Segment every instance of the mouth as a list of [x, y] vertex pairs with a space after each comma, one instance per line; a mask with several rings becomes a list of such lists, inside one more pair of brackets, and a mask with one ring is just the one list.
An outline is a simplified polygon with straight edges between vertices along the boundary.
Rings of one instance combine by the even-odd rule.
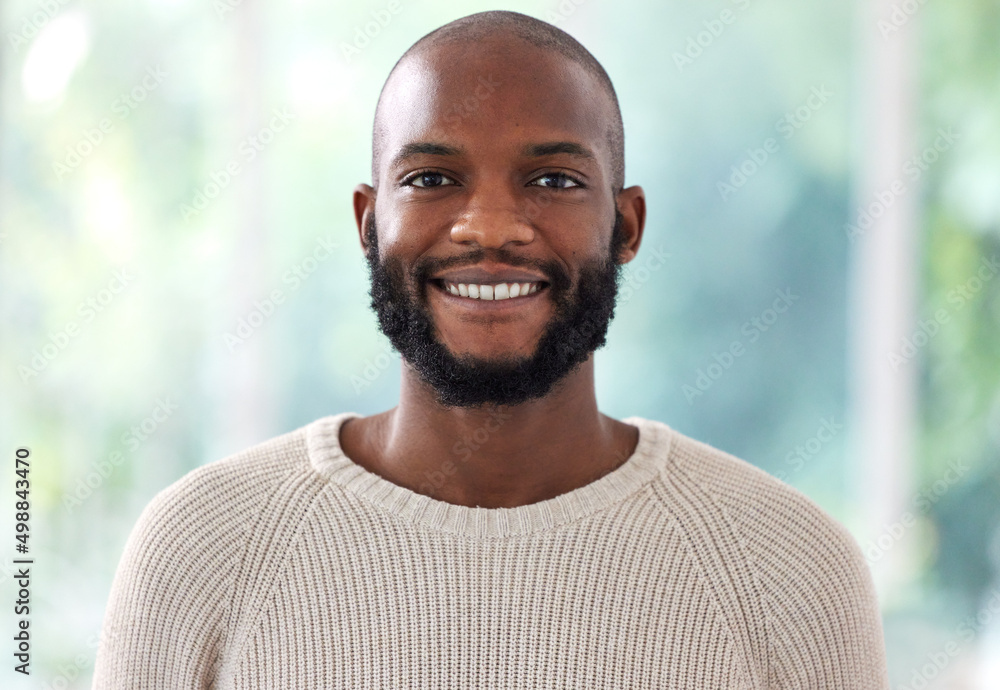
[[442, 279], [429, 279], [430, 284], [443, 293], [466, 302], [504, 302], [512, 304], [524, 301], [532, 301], [534, 297], [547, 289], [549, 284], [545, 281], [524, 282], [470, 283], [461, 283], [449, 281]]

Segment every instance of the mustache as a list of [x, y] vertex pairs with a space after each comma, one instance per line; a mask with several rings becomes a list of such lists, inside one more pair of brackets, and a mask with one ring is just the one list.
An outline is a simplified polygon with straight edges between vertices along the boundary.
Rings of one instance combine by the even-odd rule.
[[417, 261], [410, 271], [416, 285], [424, 285], [432, 275], [451, 268], [474, 266], [487, 260], [512, 266], [530, 268], [541, 273], [556, 291], [568, 289], [571, 283], [570, 277], [558, 262], [524, 258], [504, 248], [493, 249], [479, 248], [463, 254], [444, 258], [427, 258]]
[[[568, 293], [572, 284], [572, 279], [560, 263], [554, 260], [548, 261], [523, 257], [508, 249], [479, 247], [459, 255], [441, 258], [426, 258], [418, 260], [414, 263], [409, 272], [419, 296], [423, 299], [430, 276], [448, 269], [469, 266], [488, 260], [513, 266], [534, 269], [545, 276], [554, 299], [563, 299], [562, 295]], [[370, 265], [379, 265], [377, 229], [375, 214], [371, 214], [365, 227], [365, 237], [373, 252], [367, 257]], [[403, 274], [403, 264], [388, 257], [384, 265], [387, 269], [391, 263], [395, 265], [391, 269]], [[621, 215], [616, 209], [616, 220], [615, 229], [619, 228]]]

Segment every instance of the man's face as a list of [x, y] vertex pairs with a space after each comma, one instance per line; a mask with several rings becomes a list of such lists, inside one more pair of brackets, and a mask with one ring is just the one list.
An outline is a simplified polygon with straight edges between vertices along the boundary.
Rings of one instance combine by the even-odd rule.
[[[395, 73], [382, 101], [384, 139], [375, 208], [366, 216], [364, 237], [372, 282], [372, 303], [383, 331], [405, 359], [437, 391], [440, 403], [451, 406], [513, 405], [543, 396], [603, 343], [613, 311], [621, 265], [616, 260], [627, 240], [613, 196], [607, 130], [610, 121], [603, 95], [586, 71], [560, 56], [517, 41], [491, 41], [484, 44], [439, 47], [408, 62]], [[491, 291], [501, 297], [514, 284], [532, 284], [528, 295], [490, 300], [482, 298]]]

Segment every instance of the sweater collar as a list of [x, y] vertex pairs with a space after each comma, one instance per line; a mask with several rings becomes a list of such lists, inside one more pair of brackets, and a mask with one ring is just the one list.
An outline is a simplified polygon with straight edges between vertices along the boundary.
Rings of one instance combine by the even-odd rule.
[[311, 466], [323, 477], [399, 518], [445, 532], [474, 537], [507, 537], [542, 532], [590, 515], [624, 500], [650, 481], [666, 465], [674, 432], [665, 423], [634, 416], [621, 420], [639, 429], [639, 439], [635, 450], [624, 463], [591, 483], [546, 500], [512, 508], [494, 508], [472, 507], [448, 503], [395, 484], [357, 464], [343, 453], [339, 439], [340, 426], [348, 419], [363, 416], [356, 412], [345, 412], [316, 420], [306, 427], [306, 439]]

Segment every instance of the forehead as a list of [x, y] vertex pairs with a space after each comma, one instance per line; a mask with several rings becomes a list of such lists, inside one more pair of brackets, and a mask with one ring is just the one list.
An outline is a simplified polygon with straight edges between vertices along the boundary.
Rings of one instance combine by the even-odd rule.
[[527, 144], [551, 141], [575, 141], [595, 152], [602, 167], [607, 170], [610, 163], [608, 133], [611, 126], [610, 102], [596, 78], [575, 62], [558, 53], [538, 47], [518, 39], [439, 45], [411, 56], [397, 68], [386, 87], [379, 110], [382, 147], [381, 155], [383, 170], [404, 147], [415, 142], [441, 142], [471, 151], [522, 152]]

